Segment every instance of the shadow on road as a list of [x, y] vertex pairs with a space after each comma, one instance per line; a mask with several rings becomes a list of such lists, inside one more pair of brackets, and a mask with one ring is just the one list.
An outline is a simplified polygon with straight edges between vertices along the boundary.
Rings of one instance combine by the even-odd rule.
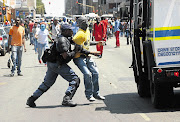
[[[63, 107], [67, 107], [69, 106], [57, 105], [53, 105], [49, 106], [37, 106], [33, 108], [38, 109], [45, 109], [54, 108]], [[77, 106], [87, 106], [93, 104], [103, 104], [101, 103], [86, 103], [84, 104], [77, 104]], [[28, 108], [32, 108], [30, 107], [25, 107]]]
[[176, 93], [174, 99], [175, 102], [174, 107], [170, 108], [159, 109], [155, 109], [151, 103], [151, 99], [149, 98], [142, 98], [136, 93], [129, 93], [117, 94], [113, 94], [105, 96], [106, 98], [106, 100], [104, 102], [106, 106], [107, 107], [100, 107], [96, 108], [96, 111], [100, 111], [105, 110], [110, 111], [112, 113], [121, 114], [125, 114], [142, 113], [146, 113], [163, 112], [169, 112], [180, 111], [180, 91], [177, 95]]

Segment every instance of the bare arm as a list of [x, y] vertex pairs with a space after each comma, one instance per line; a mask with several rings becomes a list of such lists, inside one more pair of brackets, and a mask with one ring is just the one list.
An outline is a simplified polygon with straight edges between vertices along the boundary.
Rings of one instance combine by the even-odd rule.
[[54, 42], [50, 36], [49, 34], [48, 37], [52, 42]]
[[25, 39], [25, 36], [23, 34], [22, 41], [22, 42], [24, 46], [24, 50], [26, 53], [27, 49], [26, 51]]

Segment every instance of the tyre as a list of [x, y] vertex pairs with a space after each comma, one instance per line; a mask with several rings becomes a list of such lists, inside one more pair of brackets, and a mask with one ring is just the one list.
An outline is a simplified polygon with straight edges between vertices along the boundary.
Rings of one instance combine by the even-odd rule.
[[5, 56], [6, 52], [4, 49], [1, 53], [2, 56]]
[[137, 83], [137, 87], [138, 93], [140, 97], [150, 97], [151, 93], [150, 95], [150, 84], [148, 79], [146, 75], [144, 73], [139, 77], [139, 81]]
[[154, 107], [156, 108], [160, 108], [169, 107], [169, 105], [171, 105], [173, 99], [172, 99], [174, 95], [173, 88], [171, 85], [157, 84], [156, 84], [152, 82], [150, 82], [151, 99], [151, 101]]

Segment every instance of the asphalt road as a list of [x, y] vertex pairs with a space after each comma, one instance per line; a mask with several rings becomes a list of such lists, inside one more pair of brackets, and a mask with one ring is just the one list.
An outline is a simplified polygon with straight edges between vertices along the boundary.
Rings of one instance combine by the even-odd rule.
[[[24, 121], [31, 122], [144, 122], [148, 121], [157, 122], [180, 122], [180, 107], [178, 107], [180, 102], [179, 98], [180, 94], [178, 88], [176, 91], [177, 108], [155, 109], [151, 104], [150, 98], [140, 98], [137, 93], [137, 89], [134, 80], [133, 73], [132, 69], [127, 68], [131, 65], [131, 46], [126, 44], [126, 38], [121, 38], [121, 44], [120, 48], [115, 48], [115, 38], [113, 38], [109, 40], [108, 39], [107, 44], [104, 48], [104, 53], [102, 58], [93, 57], [99, 69], [100, 75], [100, 81], [99, 79], [100, 87], [100, 91], [101, 95], [105, 96], [106, 100], [103, 101], [97, 100], [94, 102], [90, 102], [85, 98], [84, 91], [83, 76], [77, 67], [71, 61], [69, 64], [78, 75], [81, 79], [81, 83], [79, 88], [72, 101], [79, 103], [76, 107], [65, 107], [61, 105], [62, 100], [64, 93], [68, 86], [68, 82], [63, 79], [59, 76], [57, 79], [55, 84], [44, 94], [36, 101], [37, 108], [30, 108], [26, 105], [26, 101], [29, 96], [36, 90], [43, 80], [47, 69], [44, 64], [39, 64], [37, 58], [37, 54], [34, 53], [33, 46], [29, 46], [29, 41], [26, 41], [27, 48], [27, 52], [23, 53], [22, 66], [22, 72], [24, 76], [17, 76], [17, 74], [13, 77], [7, 77], [8, 74], [10, 74], [10, 70], [7, 66], [7, 62], [9, 55], [4, 56], [0, 56], [0, 122], [26, 122]], [[90, 50], [96, 50], [94, 45]]]

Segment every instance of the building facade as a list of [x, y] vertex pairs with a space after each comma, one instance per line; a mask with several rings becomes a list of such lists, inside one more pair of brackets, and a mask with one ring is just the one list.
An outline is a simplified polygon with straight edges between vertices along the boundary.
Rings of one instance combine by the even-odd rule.
[[[99, 15], [108, 14], [114, 14], [118, 12], [118, 8], [122, 2], [126, 2], [130, 0], [65, 0], [65, 15], [81, 15], [91, 13], [98, 13]], [[92, 7], [90, 6], [94, 6], [94, 8]]]

